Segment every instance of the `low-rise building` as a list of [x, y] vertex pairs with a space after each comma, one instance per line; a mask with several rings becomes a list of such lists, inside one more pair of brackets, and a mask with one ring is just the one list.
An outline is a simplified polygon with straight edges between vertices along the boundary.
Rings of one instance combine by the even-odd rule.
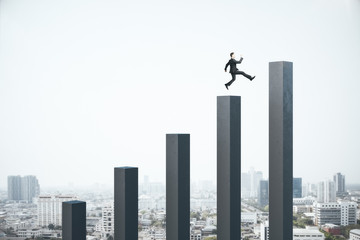
[[350, 231], [350, 239], [348, 240], [360, 240], [360, 229], [354, 229]]
[[315, 220], [315, 224], [319, 226], [324, 225], [329, 223], [332, 224], [344, 226], [356, 224], [356, 215], [357, 203], [353, 202], [348, 202], [342, 201], [344, 202], [321, 203], [314, 203]]
[[19, 237], [32, 238], [41, 237], [42, 235], [41, 229], [19, 229], [17, 232], [17, 234]]
[[241, 212], [241, 223], [245, 223], [256, 224], [257, 222], [257, 213], [255, 212]]
[[308, 197], [300, 198], [293, 198], [293, 205], [312, 205], [316, 202], [316, 198], [309, 196]]
[[297, 214], [308, 213], [314, 212], [313, 211], [313, 206], [311, 205], [293, 205], [293, 212]]
[[293, 240], [325, 240], [325, 237], [323, 233], [321, 232], [316, 228], [308, 228], [304, 229], [293, 229]]
[[340, 235], [341, 233], [341, 229], [339, 225], [331, 224], [324, 224], [326, 225], [322, 225], [321, 228], [324, 231], [329, 233], [333, 235]]

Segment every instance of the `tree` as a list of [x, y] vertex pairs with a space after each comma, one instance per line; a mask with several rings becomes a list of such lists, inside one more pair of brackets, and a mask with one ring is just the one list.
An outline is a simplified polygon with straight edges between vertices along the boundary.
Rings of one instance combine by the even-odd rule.
[[197, 212], [191, 212], [190, 214], [190, 218], [196, 218], [196, 220], [200, 219], [200, 212], [196, 211]]
[[107, 239], [108, 240], [114, 240], [113, 236], [110, 235]]
[[49, 224], [48, 227], [49, 230], [54, 230], [55, 228], [54, 224]]
[[264, 208], [265, 213], [266, 212], [269, 212], [269, 205], [266, 205]]

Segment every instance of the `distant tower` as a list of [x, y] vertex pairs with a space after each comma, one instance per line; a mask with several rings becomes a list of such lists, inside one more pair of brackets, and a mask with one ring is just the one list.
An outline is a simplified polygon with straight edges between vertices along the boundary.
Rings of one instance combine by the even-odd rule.
[[301, 198], [302, 196], [302, 178], [293, 178], [293, 198]]
[[33, 198], [39, 196], [40, 192], [40, 188], [38, 180], [35, 176], [23, 176], [21, 182], [21, 192], [22, 200], [25, 200], [29, 202], [30, 204], [33, 200]]
[[320, 182], [318, 185], [318, 189], [317, 200], [319, 203], [323, 203], [336, 202], [336, 197], [335, 182], [334, 182], [331, 180], [327, 180]]
[[259, 197], [258, 196], [258, 193], [260, 180], [264, 179], [263, 178], [263, 175], [261, 171], [256, 171], [252, 168], [251, 167], [249, 174], [250, 172], [250, 178], [251, 182], [250, 189], [250, 197], [255, 198]]
[[241, 175], [241, 197], [244, 198], [249, 198], [251, 193], [251, 177], [249, 172], [242, 172]]
[[263, 207], [267, 206], [269, 203], [269, 184], [268, 180], [260, 180], [259, 189], [259, 196], [258, 194], [259, 204], [262, 208]]
[[8, 199], [11, 200], [25, 200], [30, 203], [33, 201], [33, 198], [39, 196], [40, 192], [40, 188], [39, 183], [36, 177], [34, 176], [23, 176], [25, 177], [17, 176], [8, 176]]
[[341, 196], [346, 193], [345, 184], [345, 175], [343, 175], [340, 173], [336, 173], [333, 178], [333, 179], [335, 183], [335, 187], [336, 193], [337, 196]]
[[21, 195], [21, 176], [8, 176], [8, 200], [16, 200], [14, 201], [22, 200]]

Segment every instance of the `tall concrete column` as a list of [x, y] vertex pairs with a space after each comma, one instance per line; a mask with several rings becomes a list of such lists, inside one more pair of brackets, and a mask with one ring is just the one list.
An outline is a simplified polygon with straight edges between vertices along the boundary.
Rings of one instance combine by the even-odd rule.
[[86, 202], [80, 201], [68, 201], [62, 203], [62, 240], [86, 240]]
[[241, 188], [241, 121], [241, 96], [218, 96], [217, 99], [217, 235], [219, 240], [240, 240], [241, 236], [241, 210], [240, 206], [241, 202], [241, 198], [240, 194]]
[[114, 237], [115, 240], [127, 240], [138, 239], [138, 168], [134, 167], [118, 167], [114, 169]]
[[190, 239], [190, 134], [167, 134], [166, 137], [166, 238], [170, 240], [186, 240]]
[[270, 240], [289, 240], [293, 239], [293, 222], [292, 218], [293, 212], [292, 208], [293, 204], [292, 197], [293, 199], [293, 66], [292, 62], [280, 61], [282, 62], [270, 62], [269, 65], [269, 236]]

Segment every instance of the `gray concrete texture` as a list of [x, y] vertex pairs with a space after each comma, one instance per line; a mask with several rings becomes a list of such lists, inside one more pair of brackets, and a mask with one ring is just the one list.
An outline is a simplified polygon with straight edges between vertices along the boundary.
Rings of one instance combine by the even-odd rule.
[[217, 99], [217, 235], [219, 240], [240, 240], [241, 236], [241, 213], [240, 209], [241, 199], [240, 193], [241, 189], [241, 121], [241, 96], [218, 96]]
[[290, 62], [281, 61], [279, 62], [270, 62], [269, 65], [269, 236], [270, 240], [291, 240], [293, 237], [292, 204], [293, 190], [293, 64]]

